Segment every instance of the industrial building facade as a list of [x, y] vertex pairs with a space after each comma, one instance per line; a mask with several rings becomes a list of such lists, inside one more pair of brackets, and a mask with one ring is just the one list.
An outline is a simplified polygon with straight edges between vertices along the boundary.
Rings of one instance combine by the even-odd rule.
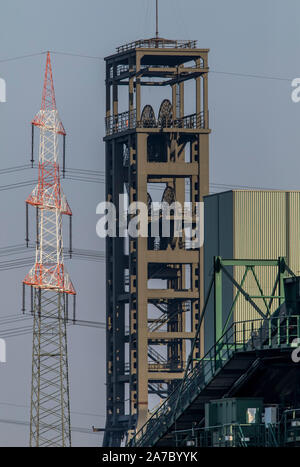
[[[214, 257], [218, 256], [228, 259], [260, 259], [271, 260], [283, 257], [291, 270], [298, 274], [300, 270], [300, 191], [233, 190], [204, 197], [204, 242], [205, 290], [207, 291], [214, 268]], [[277, 272], [276, 268], [257, 267], [255, 272], [258, 282], [252, 273], [248, 274], [243, 283], [243, 288], [252, 296], [259, 295], [259, 285], [266, 296], [271, 296], [273, 286]], [[239, 322], [256, 319], [257, 314], [254, 308], [240, 295], [236, 300], [232, 321]], [[213, 300], [211, 297], [205, 318], [205, 349], [208, 350], [214, 343], [214, 309]], [[232, 283], [225, 278], [223, 284], [223, 325], [225, 324], [226, 314], [230, 308], [237, 292]], [[243, 266], [232, 266], [231, 272], [235, 280], [240, 284], [243, 280], [244, 270]], [[254, 301], [259, 307], [264, 306], [261, 299], [254, 297]], [[273, 312], [278, 306], [278, 301], [274, 301], [272, 307]]]

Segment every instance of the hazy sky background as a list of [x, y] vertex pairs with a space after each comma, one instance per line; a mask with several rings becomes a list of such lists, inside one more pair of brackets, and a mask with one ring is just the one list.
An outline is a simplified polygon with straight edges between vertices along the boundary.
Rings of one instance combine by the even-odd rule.
[[[300, 76], [300, 3], [296, 0], [160, 0], [160, 32], [163, 37], [175, 39], [197, 39], [199, 47], [210, 48], [209, 102], [211, 135], [210, 145], [211, 183], [290, 189], [299, 189], [300, 105], [291, 101], [291, 79]], [[114, 52], [116, 46], [137, 39], [153, 37], [155, 29], [155, 0], [25, 0], [0, 0], [0, 76], [7, 82], [7, 103], [0, 105], [0, 169], [28, 163], [30, 158], [30, 121], [40, 107], [45, 55], [7, 62], [1, 60], [26, 54], [38, 53], [47, 50], [102, 57], [96, 60], [56, 54], [52, 56], [57, 105], [67, 133], [67, 167], [104, 170], [104, 62], [101, 58]], [[98, 329], [70, 326], [68, 330], [71, 394], [72, 426], [89, 428], [93, 425], [103, 428], [105, 420], [105, 331]], [[32, 335], [7, 339], [7, 363], [0, 365], [0, 446], [28, 445], [29, 426], [1, 423], [3, 419], [29, 421]], [[96, 204], [104, 198], [104, 184], [64, 180], [63, 186], [73, 213], [73, 247], [104, 250], [104, 242], [96, 237]], [[105, 264], [71, 260], [67, 266], [78, 293], [77, 315], [80, 319], [105, 321]], [[19, 189], [0, 191], [0, 213], [1, 219], [0, 248], [22, 243], [25, 236], [25, 199], [31, 191], [31, 186]], [[29, 267], [0, 272], [1, 307], [0, 317], [21, 313], [21, 282], [27, 271]], [[0, 175], [0, 186], [37, 178], [35, 169], [9, 175]], [[100, 443], [101, 436], [74, 432], [73, 445], [95, 446]], [[267, 76], [281, 79], [241, 77], [220, 72]], [[34, 238], [34, 217], [33, 212], [30, 219], [32, 242]], [[151, 103], [155, 99], [147, 89]], [[31, 255], [34, 262], [32, 250], [21, 257]]]

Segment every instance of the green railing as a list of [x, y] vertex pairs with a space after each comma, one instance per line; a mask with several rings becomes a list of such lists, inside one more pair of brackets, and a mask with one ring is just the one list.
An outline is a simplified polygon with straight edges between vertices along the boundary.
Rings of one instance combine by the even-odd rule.
[[262, 423], [249, 424], [231, 423], [232, 424], [217, 425], [204, 428], [196, 428], [178, 431], [174, 433], [176, 441], [176, 447], [186, 446], [205, 447], [279, 447], [280, 439], [278, 425], [266, 425]]
[[201, 392], [232, 357], [236, 353], [242, 351], [252, 351], [262, 349], [268, 349], [294, 347], [293, 342], [295, 338], [300, 339], [300, 316], [275, 316], [267, 319], [258, 319], [240, 322], [234, 322], [223, 335], [201, 360], [194, 360], [192, 367], [186, 375], [183, 381], [179, 384], [175, 390], [164, 402], [135, 436], [129, 442], [129, 446], [150, 446], [156, 443], [170, 428], [191, 403], [196, 399]]

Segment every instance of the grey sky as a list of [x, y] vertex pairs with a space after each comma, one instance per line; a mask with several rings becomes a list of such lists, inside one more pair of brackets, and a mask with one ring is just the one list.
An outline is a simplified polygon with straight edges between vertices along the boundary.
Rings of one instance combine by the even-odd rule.
[[[166, 38], [197, 39], [199, 46], [210, 48], [210, 70], [273, 76], [290, 80], [254, 79], [211, 72], [209, 83], [211, 142], [211, 181], [215, 183], [293, 189], [299, 189], [300, 106], [291, 102], [291, 80], [300, 76], [299, 52], [300, 48], [300, 3], [296, 0], [181, 0], [160, 0], [160, 34]], [[0, 104], [0, 169], [28, 163], [30, 156], [30, 122], [40, 106], [45, 55], [1, 63], [2, 59], [49, 50], [103, 57], [112, 53], [119, 44], [154, 35], [154, 0], [50, 0], [1, 0], [0, 5], [0, 76], [7, 82], [7, 104]], [[67, 132], [67, 166], [99, 170], [104, 170], [104, 147], [102, 141], [104, 126], [104, 60], [52, 55], [58, 109]], [[99, 329], [68, 327], [72, 411], [95, 414], [95, 417], [72, 414], [72, 425], [78, 427], [104, 426], [105, 419], [97, 415], [105, 415], [105, 332]], [[0, 419], [29, 420], [30, 397], [31, 361], [31, 335], [24, 337], [11, 338], [7, 342], [7, 364], [0, 366]], [[104, 250], [104, 244], [95, 234], [97, 202], [103, 200], [104, 185], [65, 180], [62, 184], [73, 211], [74, 247]], [[105, 320], [105, 287], [104, 264], [74, 260], [66, 265], [78, 292], [78, 319]], [[24, 201], [31, 187], [0, 192], [0, 215], [2, 220], [0, 247], [22, 243], [24, 239], [25, 215]], [[0, 317], [21, 312], [21, 282], [28, 268], [0, 272], [1, 302]], [[29, 427], [6, 424], [0, 422], [0, 446], [28, 445]], [[36, 171], [29, 171], [18, 174], [1, 176], [0, 185], [36, 178]], [[73, 445], [98, 445], [101, 436], [73, 433]], [[31, 239], [34, 239], [34, 215], [31, 215]], [[3, 401], [20, 406], [3, 405]]]

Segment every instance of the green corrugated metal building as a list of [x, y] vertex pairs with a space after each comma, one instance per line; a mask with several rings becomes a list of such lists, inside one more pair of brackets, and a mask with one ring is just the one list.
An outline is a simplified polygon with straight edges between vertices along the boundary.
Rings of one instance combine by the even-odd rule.
[[[284, 256], [288, 265], [297, 275], [300, 271], [300, 191], [235, 190], [211, 195], [204, 197], [204, 266], [205, 290], [207, 290], [213, 269], [213, 256], [219, 256], [228, 259], [276, 259], [280, 256]], [[207, 350], [214, 344], [214, 320], [213, 297], [211, 297], [205, 319], [205, 349]], [[237, 321], [247, 320], [259, 317], [253, 308], [240, 296], [237, 301], [233, 319]], [[257, 273], [265, 295], [271, 294], [277, 271], [270, 268], [258, 268]], [[225, 280], [223, 284], [223, 321], [233, 301], [235, 292], [232, 284]], [[253, 277], [249, 274], [243, 287], [247, 292], [255, 295], [257, 286]], [[243, 270], [239, 267], [234, 267], [231, 271], [235, 280], [241, 282]]]

